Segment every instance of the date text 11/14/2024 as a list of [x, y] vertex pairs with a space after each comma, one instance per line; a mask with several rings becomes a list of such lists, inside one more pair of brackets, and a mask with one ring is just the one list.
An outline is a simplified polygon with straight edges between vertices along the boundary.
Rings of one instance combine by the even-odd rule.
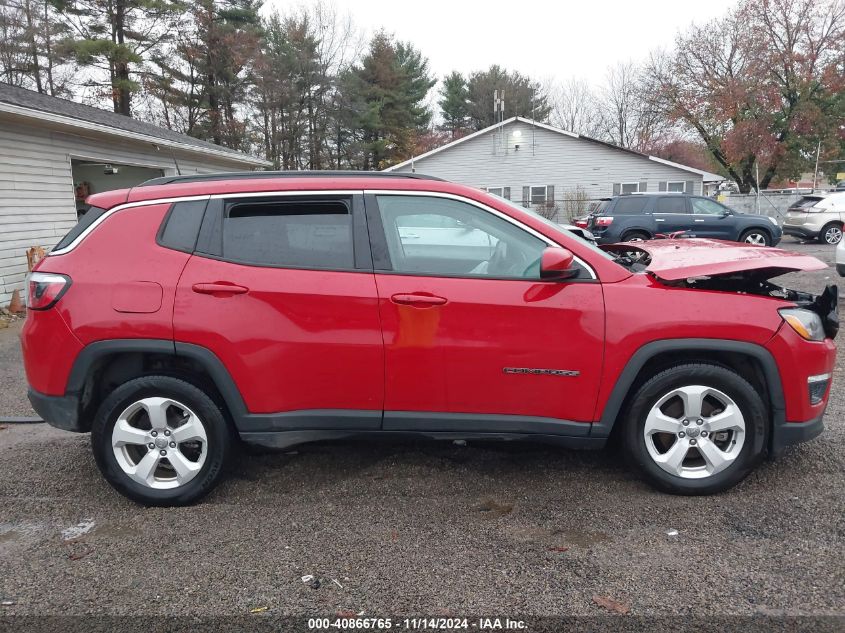
[[527, 630], [526, 622], [517, 619], [494, 617], [485, 617], [474, 619], [464, 618], [420, 617], [396, 619], [390, 618], [364, 617], [360, 616], [345, 618], [309, 618], [307, 622], [308, 629], [313, 630], [387, 630], [391, 629], [426, 630]]

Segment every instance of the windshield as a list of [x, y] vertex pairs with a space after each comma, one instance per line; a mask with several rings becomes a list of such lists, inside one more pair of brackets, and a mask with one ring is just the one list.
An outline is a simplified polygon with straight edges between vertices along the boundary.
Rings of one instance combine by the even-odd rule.
[[505, 203], [513, 208], [521, 211], [530, 213], [534, 218], [551, 227], [559, 231], [565, 231], [570, 235], [574, 237], [580, 241], [582, 245], [586, 246], [595, 253], [606, 259], [613, 261], [617, 261], [617, 257], [604, 251], [594, 244], [572, 231], [568, 231], [565, 227], [542, 216], [534, 212], [530, 209], [517, 204], [507, 199], [500, 199], [500, 201]]

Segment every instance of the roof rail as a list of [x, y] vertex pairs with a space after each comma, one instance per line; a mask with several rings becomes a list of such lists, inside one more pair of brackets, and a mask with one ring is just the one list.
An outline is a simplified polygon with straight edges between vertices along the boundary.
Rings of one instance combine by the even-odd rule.
[[391, 178], [389, 179], [406, 178], [422, 180], [443, 181], [443, 179], [416, 173], [398, 172], [337, 170], [305, 170], [299, 171], [288, 170], [284, 171], [261, 171], [225, 172], [206, 174], [196, 174], [180, 176], [167, 176], [155, 178], [139, 183], [138, 187], [161, 185], [177, 183], [206, 182], [224, 180], [242, 180], [272, 178], [338, 177]]

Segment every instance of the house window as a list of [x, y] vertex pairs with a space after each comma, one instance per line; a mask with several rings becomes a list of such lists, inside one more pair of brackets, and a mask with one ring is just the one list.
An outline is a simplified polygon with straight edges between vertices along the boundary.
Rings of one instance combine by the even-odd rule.
[[544, 184], [544, 186], [530, 186], [530, 201], [532, 205], [541, 205], [546, 203], [547, 199], [547, 188]]
[[510, 199], [510, 187], [486, 187], [486, 191], [491, 194], [507, 199]]
[[684, 181], [678, 181], [674, 182], [670, 181], [671, 182], [667, 182], [667, 191], [671, 192], [686, 193], [686, 185]]
[[622, 194], [631, 193], [636, 193], [640, 191], [640, 182], [634, 182], [632, 183], [621, 183], [620, 191]]

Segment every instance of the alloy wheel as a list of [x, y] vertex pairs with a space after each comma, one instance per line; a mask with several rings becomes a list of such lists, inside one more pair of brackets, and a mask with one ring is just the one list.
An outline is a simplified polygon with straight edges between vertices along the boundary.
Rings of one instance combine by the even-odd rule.
[[118, 417], [111, 435], [112, 447], [116, 461], [125, 474], [138, 483], [154, 489], [172, 489], [188, 483], [199, 473], [205, 463], [208, 451], [208, 442], [205, 426], [199, 417], [185, 405], [169, 398], [147, 397], [130, 404]]
[[827, 244], [836, 245], [841, 241], [842, 237], [842, 228], [835, 226], [831, 226], [833, 227], [828, 228], [824, 235], [824, 239]]
[[765, 246], [766, 244], [766, 238], [763, 234], [756, 232], [752, 232], [745, 237], [744, 242], [752, 245]]
[[712, 476], [728, 468], [741, 452], [745, 439], [745, 419], [738, 405], [727, 394], [714, 388], [700, 385], [690, 385], [674, 389], [661, 397], [653, 406], [647, 416], [643, 432], [647, 451], [654, 462], [663, 470], [675, 476], [687, 479], [699, 479]]

